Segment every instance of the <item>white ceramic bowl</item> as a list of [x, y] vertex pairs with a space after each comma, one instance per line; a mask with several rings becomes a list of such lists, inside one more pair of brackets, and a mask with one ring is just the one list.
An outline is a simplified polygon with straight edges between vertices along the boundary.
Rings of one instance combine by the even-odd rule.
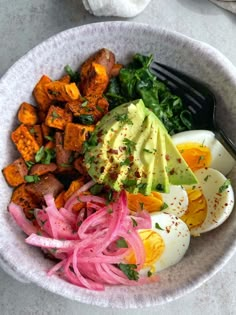
[[[16, 124], [16, 114], [19, 104], [24, 101], [33, 102], [31, 94], [33, 87], [43, 73], [55, 79], [61, 75], [66, 64], [70, 64], [72, 68], [76, 68], [91, 54], [100, 48], [106, 47], [114, 51], [118, 61], [124, 63], [128, 61], [134, 53], [153, 54], [155, 59], [181, 70], [200, 79], [209, 85], [217, 97], [217, 114], [220, 123], [232, 138], [236, 141], [236, 70], [230, 62], [220, 53], [210, 46], [176, 33], [146, 25], [124, 22], [108, 22], [82, 26], [65, 31], [47, 40], [33, 49], [12, 66], [0, 81], [1, 126], [0, 149], [0, 167], [2, 168], [18, 156], [10, 139], [10, 132]], [[0, 181], [1, 193], [0, 232], [0, 258], [1, 266], [9, 273], [21, 281], [33, 282], [50, 291], [71, 299], [90, 304], [123, 308], [131, 307], [136, 308], [158, 305], [175, 299], [197, 288], [217, 272], [230, 258], [234, 253], [236, 246], [236, 211], [232, 213], [229, 219], [218, 229], [191, 240], [191, 245], [184, 259], [178, 264], [160, 273], [161, 281], [155, 284], [135, 287], [115, 286], [107, 288], [104, 292], [95, 292], [80, 288], [66, 282], [55, 276], [49, 278], [46, 274], [46, 270], [51, 266], [52, 262], [44, 258], [40, 250], [30, 247], [24, 243], [25, 236], [19, 229], [10, 217], [6, 209], [12, 192], [1, 175]], [[236, 169], [231, 174], [232, 183], [236, 188]]]

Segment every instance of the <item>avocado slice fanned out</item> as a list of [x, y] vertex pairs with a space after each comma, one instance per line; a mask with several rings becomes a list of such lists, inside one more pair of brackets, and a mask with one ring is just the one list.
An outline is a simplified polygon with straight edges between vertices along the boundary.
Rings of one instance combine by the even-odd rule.
[[107, 185], [116, 191], [124, 189], [132, 193], [142, 193], [147, 195], [154, 191], [169, 192], [170, 183], [174, 185], [189, 185], [197, 183], [197, 179], [192, 172], [176, 148], [161, 121], [150, 110], [146, 108], [142, 100], [138, 100], [118, 106], [114, 109], [104, 116], [85, 145], [85, 162], [89, 175], [98, 183]]

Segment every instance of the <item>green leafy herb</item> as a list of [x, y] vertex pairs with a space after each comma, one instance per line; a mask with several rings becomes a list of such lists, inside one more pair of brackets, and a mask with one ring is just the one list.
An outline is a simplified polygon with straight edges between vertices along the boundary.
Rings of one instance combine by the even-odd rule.
[[150, 270], [147, 272], [147, 276], [150, 277], [152, 276], [152, 272]]
[[122, 181], [123, 185], [127, 188], [129, 187], [136, 186], [137, 182], [137, 180], [133, 179], [126, 179]]
[[133, 125], [133, 123], [129, 117], [127, 113], [122, 113], [124, 114], [116, 114], [115, 118], [117, 122], [118, 121], [122, 123], [127, 123], [129, 125]]
[[160, 230], [164, 230], [164, 229], [160, 227], [160, 226], [156, 221], [155, 226], [155, 228]]
[[104, 186], [100, 184], [96, 184], [94, 185], [90, 188], [90, 191], [93, 196], [94, 195], [99, 195], [103, 189]]
[[223, 184], [223, 185], [219, 187], [219, 191], [217, 192], [222, 193], [231, 185], [231, 183], [230, 179], [227, 179]]
[[35, 163], [31, 161], [26, 161], [25, 163], [28, 169], [29, 171], [30, 169]]
[[37, 175], [28, 175], [24, 176], [25, 181], [29, 183], [36, 183], [40, 181], [40, 177]]
[[54, 149], [44, 148], [44, 146], [42, 146], [37, 152], [35, 156], [35, 160], [37, 163], [40, 162], [43, 164], [50, 164], [52, 159], [54, 159], [56, 154]]
[[164, 192], [164, 188], [162, 184], [158, 183], [160, 184], [157, 184], [156, 189], [157, 191]]
[[79, 73], [77, 71], [73, 71], [69, 65], [66, 65], [64, 68], [65, 72], [69, 75], [72, 82], [78, 82], [80, 79]]
[[145, 191], [147, 187], [147, 183], [139, 183], [138, 182], [137, 187], [139, 190], [140, 191], [144, 192]]
[[30, 128], [29, 132], [32, 134], [36, 133], [35, 132], [35, 130], [32, 126], [32, 128]]
[[138, 281], [139, 277], [139, 274], [136, 269], [137, 269], [137, 265], [133, 264], [125, 264], [122, 263], [118, 264], [119, 269], [126, 275], [129, 280], [131, 280]]
[[135, 219], [131, 217], [132, 222], [133, 226], [134, 227], [138, 226], [138, 224], [136, 220]]
[[199, 156], [198, 163], [199, 165], [200, 161], [201, 161], [205, 159], [205, 157], [203, 156]]
[[130, 164], [130, 160], [131, 159], [127, 158], [122, 162], [120, 162], [120, 166], [126, 166], [124, 165], [129, 166]]
[[55, 111], [54, 110], [51, 114], [52, 120], [53, 121], [57, 118], [61, 118], [61, 116]]
[[118, 77], [112, 79], [110, 82], [105, 95], [109, 103], [111, 109], [123, 103], [142, 98], [145, 104], [163, 123], [171, 135], [178, 132], [191, 129], [192, 127], [192, 116], [185, 105], [179, 97], [173, 94], [165, 84], [159, 81], [157, 77], [153, 74], [150, 67], [153, 60], [153, 56], [144, 56], [140, 54], [136, 54], [131, 62], [128, 66], [121, 69]]
[[49, 136], [45, 135], [47, 136], [44, 136], [45, 139], [53, 142], [55, 141], [53, 137]]
[[168, 208], [168, 204], [164, 202], [160, 209], [161, 211], [167, 208]]
[[206, 180], [206, 183], [211, 175], [207, 175], [204, 179], [205, 182]]
[[126, 241], [122, 236], [121, 238], [119, 238], [116, 242], [117, 247], [120, 248], [128, 248], [128, 245]]
[[144, 147], [143, 151], [149, 153], [153, 153], [153, 151], [149, 150], [145, 148]]
[[84, 125], [90, 125], [94, 124], [95, 120], [94, 121], [94, 116], [90, 114], [81, 114], [81, 115], [77, 117], [78, 122]]
[[129, 138], [124, 138], [123, 142], [126, 146], [127, 152], [129, 154], [133, 154], [131, 153], [135, 150], [136, 144], [134, 141], [127, 139]]
[[81, 105], [81, 107], [86, 107], [88, 104], [88, 100], [85, 100]]

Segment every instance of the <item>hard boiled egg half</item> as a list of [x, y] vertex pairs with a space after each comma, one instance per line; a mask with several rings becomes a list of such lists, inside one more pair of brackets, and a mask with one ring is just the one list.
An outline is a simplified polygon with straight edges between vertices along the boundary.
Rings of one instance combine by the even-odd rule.
[[172, 136], [172, 140], [184, 158], [187, 163], [193, 171], [206, 167], [210, 167], [219, 171], [223, 174], [226, 175], [231, 171], [235, 164], [235, 160], [234, 159], [223, 146], [216, 138], [213, 132], [206, 130], [192, 130], [179, 133]]
[[[144, 245], [146, 257], [145, 263], [140, 271], [140, 274], [149, 275], [167, 268], [177, 263], [182, 259], [186, 252], [189, 246], [190, 240], [190, 233], [188, 228], [186, 224], [180, 219], [174, 215], [162, 212], [155, 212], [151, 214], [152, 225], [151, 229], [143, 229], [138, 231]], [[131, 255], [126, 258], [127, 262], [131, 264], [136, 264], [135, 256], [132, 252]]]

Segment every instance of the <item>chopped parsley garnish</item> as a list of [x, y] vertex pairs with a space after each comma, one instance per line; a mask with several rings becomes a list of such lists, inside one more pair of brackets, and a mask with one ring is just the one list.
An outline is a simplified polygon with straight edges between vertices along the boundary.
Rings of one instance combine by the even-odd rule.
[[117, 122], [118, 121], [123, 123], [127, 123], [129, 125], [133, 125], [133, 123], [128, 116], [128, 114], [126, 113], [122, 113], [124, 114], [116, 114], [115, 118]]
[[150, 270], [147, 272], [147, 276], [150, 277], [152, 276], [152, 272]]
[[155, 224], [155, 228], [160, 230], [164, 230], [164, 229], [160, 227], [159, 223], [156, 222]]
[[223, 184], [223, 185], [219, 187], [219, 191], [217, 192], [222, 193], [231, 185], [231, 183], [230, 179], [227, 179]]
[[206, 180], [206, 183], [211, 175], [207, 175], [204, 179], [205, 182]]
[[136, 144], [134, 141], [127, 139], [129, 138], [124, 138], [123, 142], [126, 146], [126, 147], [128, 154], [133, 154], [131, 153], [135, 150]]
[[137, 269], [137, 265], [133, 264], [125, 264], [122, 263], [118, 264], [119, 269], [126, 275], [129, 280], [131, 280], [138, 281], [139, 277], [139, 274], [136, 269]]
[[138, 226], [138, 224], [136, 220], [135, 219], [131, 217], [132, 222], [133, 226], [134, 227]]
[[198, 163], [199, 165], [200, 161], [201, 161], [205, 159], [205, 157], [203, 156], [199, 156]]
[[126, 166], [124, 165], [129, 166], [130, 164], [130, 160], [131, 159], [127, 158], [122, 162], [120, 162], [120, 166]]
[[153, 151], [149, 150], [145, 148], [144, 147], [143, 151], [149, 153], [153, 153]]
[[81, 105], [81, 107], [86, 107], [88, 104], [88, 100], [85, 100]]
[[65, 72], [69, 75], [72, 82], [78, 82], [80, 79], [79, 73], [77, 71], [73, 71], [69, 65], [66, 65], [64, 68]]
[[50, 164], [52, 159], [54, 159], [56, 155], [55, 151], [54, 149], [44, 148], [44, 146], [42, 146], [37, 152], [35, 156], [35, 160], [37, 163], [40, 162], [43, 164]]
[[40, 181], [40, 177], [37, 175], [28, 175], [24, 176], [25, 181], [29, 183], [36, 183]]
[[94, 124], [95, 120], [94, 121], [94, 116], [90, 114], [81, 114], [81, 115], [77, 117], [78, 122], [84, 125], [90, 125]]
[[126, 187], [131, 187], [136, 185], [137, 184], [137, 180], [133, 179], [126, 179], [122, 181], [123, 185]]
[[54, 138], [50, 136], [46, 136], [48, 135], [44, 136], [45, 139], [50, 141], [54, 142]]
[[56, 111], [54, 111], [51, 113], [52, 121], [53, 121], [58, 118], [62, 118], [61, 117]]
[[161, 211], [167, 208], [168, 208], [168, 204], [164, 202], [160, 209]]
[[157, 183], [156, 190], [162, 192], [164, 191], [164, 189], [163, 185], [159, 183], [158, 185]]
[[103, 189], [103, 185], [99, 184], [94, 184], [96, 185], [93, 185], [90, 189], [91, 194], [94, 195], [99, 195]]
[[117, 247], [120, 248], [128, 248], [128, 245], [126, 241], [122, 236], [121, 238], [119, 238], [116, 242]]
[[28, 169], [30, 169], [35, 163], [31, 161], [26, 161], [25, 163]]

